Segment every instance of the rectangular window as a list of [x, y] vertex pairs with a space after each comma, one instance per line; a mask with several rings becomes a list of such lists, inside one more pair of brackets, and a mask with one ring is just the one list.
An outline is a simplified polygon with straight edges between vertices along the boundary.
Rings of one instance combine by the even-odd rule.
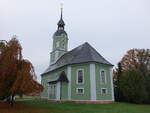
[[84, 82], [83, 74], [83, 70], [81, 69], [77, 71], [77, 84], [83, 84]]
[[102, 71], [100, 71], [100, 76], [101, 82], [102, 84], [106, 84], [106, 75], [104, 70]]
[[107, 88], [101, 88], [101, 94], [105, 95], [106, 93], [107, 95]]
[[84, 94], [84, 88], [77, 88], [76, 91], [77, 94]]
[[55, 96], [56, 90], [56, 86], [54, 85], [50, 85], [49, 88], [49, 95], [51, 96]]

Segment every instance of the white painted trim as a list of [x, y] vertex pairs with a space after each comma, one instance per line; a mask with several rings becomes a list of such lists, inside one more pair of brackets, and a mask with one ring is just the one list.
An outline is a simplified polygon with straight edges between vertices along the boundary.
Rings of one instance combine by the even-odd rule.
[[[100, 69], [100, 73], [99, 71], [100, 75], [99, 73], [100, 77], [100, 84], [107, 84], [107, 77], [106, 70], [104, 69]], [[105, 83], [102, 83], [102, 79], [101, 74], [102, 71], [104, 71], [105, 79]]]
[[48, 96], [47, 97], [49, 100], [50, 92], [50, 85], [48, 83], [48, 85], [47, 88], [48, 86], [47, 92]]
[[[81, 69], [77, 69], [76, 74], [76, 84], [79, 85], [83, 85], [84, 83], [84, 69], [80, 68]], [[82, 83], [78, 83], [78, 71], [79, 71], [82, 70], [83, 74], [83, 82]]]
[[71, 66], [68, 66], [67, 68], [67, 72], [68, 82], [69, 80], [68, 85], [68, 100], [71, 100]]
[[90, 90], [91, 96], [91, 100], [95, 101], [97, 97], [96, 96], [96, 75], [95, 70], [96, 72], [95, 68], [95, 64], [90, 64]]
[[[92, 101], [90, 102], [99, 101], [113, 101], [111, 100], [93, 100], [95, 101], [91, 100], [77, 100], [73, 99], [69, 101]], [[57, 100], [55, 99], [47, 99], [50, 100]], [[63, 102], [65, 100], [64, 98]], [[67, 101], [67, 100], [66, 99], [66, 101]]]
[[111, 84], [112, 96], [112, 100], [114, 101], [115, 100], [114, 97], [114, 92], [113, 79], [113, 72], [111, 67], [110, 69], [110, 80]]
[[[84, 88], [76, 88], [76, 94], [80, 94], [83, 95], [84, 93]], [[78, 90], [79, 89], [83, 89], [83, 93], [79, 93]]]
[[57, 99], [49, 99], [47, 100], [52, 100], [59, 101]]
[[55, 51], [55, 63], [58, 59], [59, 51]]
[[61, 86], [60, 82], [57, 82], [56, 87], [56, 100], [60, 100], [60, 84]]
[[48, 99], [48, 97], [39, 97], [42, 99]]
[[[101, 89], [101, 94], [103, 95], [107, 95], [108, 93], [108, 92], [107, 88], [102, 88]], [[106, 90], [106, 94], [103, 94], [102, 91], [104, 89]]]

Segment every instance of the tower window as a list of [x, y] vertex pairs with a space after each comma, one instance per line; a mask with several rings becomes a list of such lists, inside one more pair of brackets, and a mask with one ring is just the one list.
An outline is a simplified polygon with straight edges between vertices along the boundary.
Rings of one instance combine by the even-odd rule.
[[63, 42], [63, 48], [65, 48], [65, 44]]
[[78, 71], [77, 69], [77, 84], [83, 84], [84, 82], [84, 77], [83, 73], [84, 75], [83, 69], [79, 69]]
[[56, 42], [56, 47], [59, 47], [60, 43], [58, 42]]
[[104, 70], [103, 70], [101, 71], [100, 72], [100, 81], [102, 84], [106, 84], [106, 74]]
[[63, 27], [59, 27], [59, 30], [63, 30], [64, 28]]
[[62, 47], [65, 48], [65, 40], [62, 40]]

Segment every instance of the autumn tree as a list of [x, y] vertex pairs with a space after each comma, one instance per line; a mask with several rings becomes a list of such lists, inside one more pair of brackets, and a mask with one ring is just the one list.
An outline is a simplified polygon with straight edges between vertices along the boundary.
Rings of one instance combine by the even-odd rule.
[[120, 62], [122, 66], [123, 71], [124, 70], [127, 70], [133, 68], [137, 68], [135, 69], [139, 68], [141, 71], [145, 71], [146, 73], [150, 71], [150, 49], [132, 49], [128, 51], [127, 52], [125, 56], [124, 56]]
[[27, 94], [35, 92], [38, 93], [42, 91], [43, 89], [43, 88], [36, 80], [36, 74], [35, 74], [33, 65], [27, 60], [23, 59], [22, 54], [22, 48], [19, 42], [16, 38], [12, 38], [8, 43], [1, 41], [0, 46], [0, 97], [1, 99], [5, 99], [9, 97], [11, 97], [11, 102], [12, 104], [14, 100], [14, 96], [17, 95], [22, 96], [23, 94]]
[[[116, 69], [114, 75], [117, 76], [114, 80], [117, 81], [121, 81], [121, 83], [128, 84], [127, 87], [129, 88], [129, 89], [125, 91], [129, 91], [127, 92], [124, 91], [125, 89], [124, 85], [117, 84], [117, 87], [121, 88], [121, 93], [125, 95], [129, 94], [130, 93], [131, 95], [130, 89], [136, 89], [139, 85], [139, 89], [141, 87], [146, 90], [147, 94], [144, 92], [146, 91], [137, 91], [133, 90], [133, 93], [135, 93], [134, 97], [138, 92], [142, 95], [142, 93], [144, 97], [143, 98], [143, 99], [147, 97], [145, 96], [148, 95], [148, 99], [145, 101], [150, 102], [150, 53], [150, 49], [132, 49], [128, 51], [127, 52], [119, 63], [121, 65], [122, 75], [124, 75], [120, 77], [119, 67]], [[131, 100], [129, 98], [129, 96], [125, 96], [126, 101], [127, 100]], [[137, 82], [135, 83], [138, 85], [133, 85], [133, 82]], [[139, 103], [133, 100], [131, 101], [134, 102]], [[138, 102], [143, 102], [143, 100], [141, 99], [142, 100]], [[131, 78], [133, 81], [132, 83]], [[142, 79], [141, 80], [141, 81], [138, 80]], [[138, 73], [139, 71], [139, 75]], [[141, 76], [142, 74], [142, 78]], [[138, 99], [140, 100], [140, 98]], [[128, 86], [131, 86], [129, 87]]]

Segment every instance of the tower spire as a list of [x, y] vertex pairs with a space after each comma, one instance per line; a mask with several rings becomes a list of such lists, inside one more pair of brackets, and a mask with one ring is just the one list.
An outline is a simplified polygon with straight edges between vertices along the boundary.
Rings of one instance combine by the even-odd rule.
[[63, 17], [63, 3], [61, 3], [61, 20]]
[[58, 27], [58, 30], [64, 30], [65, 22], [64, 24], [63, 17], [63, 4], [61, 2], [61, 14], [59, 22], [57, 23]]

